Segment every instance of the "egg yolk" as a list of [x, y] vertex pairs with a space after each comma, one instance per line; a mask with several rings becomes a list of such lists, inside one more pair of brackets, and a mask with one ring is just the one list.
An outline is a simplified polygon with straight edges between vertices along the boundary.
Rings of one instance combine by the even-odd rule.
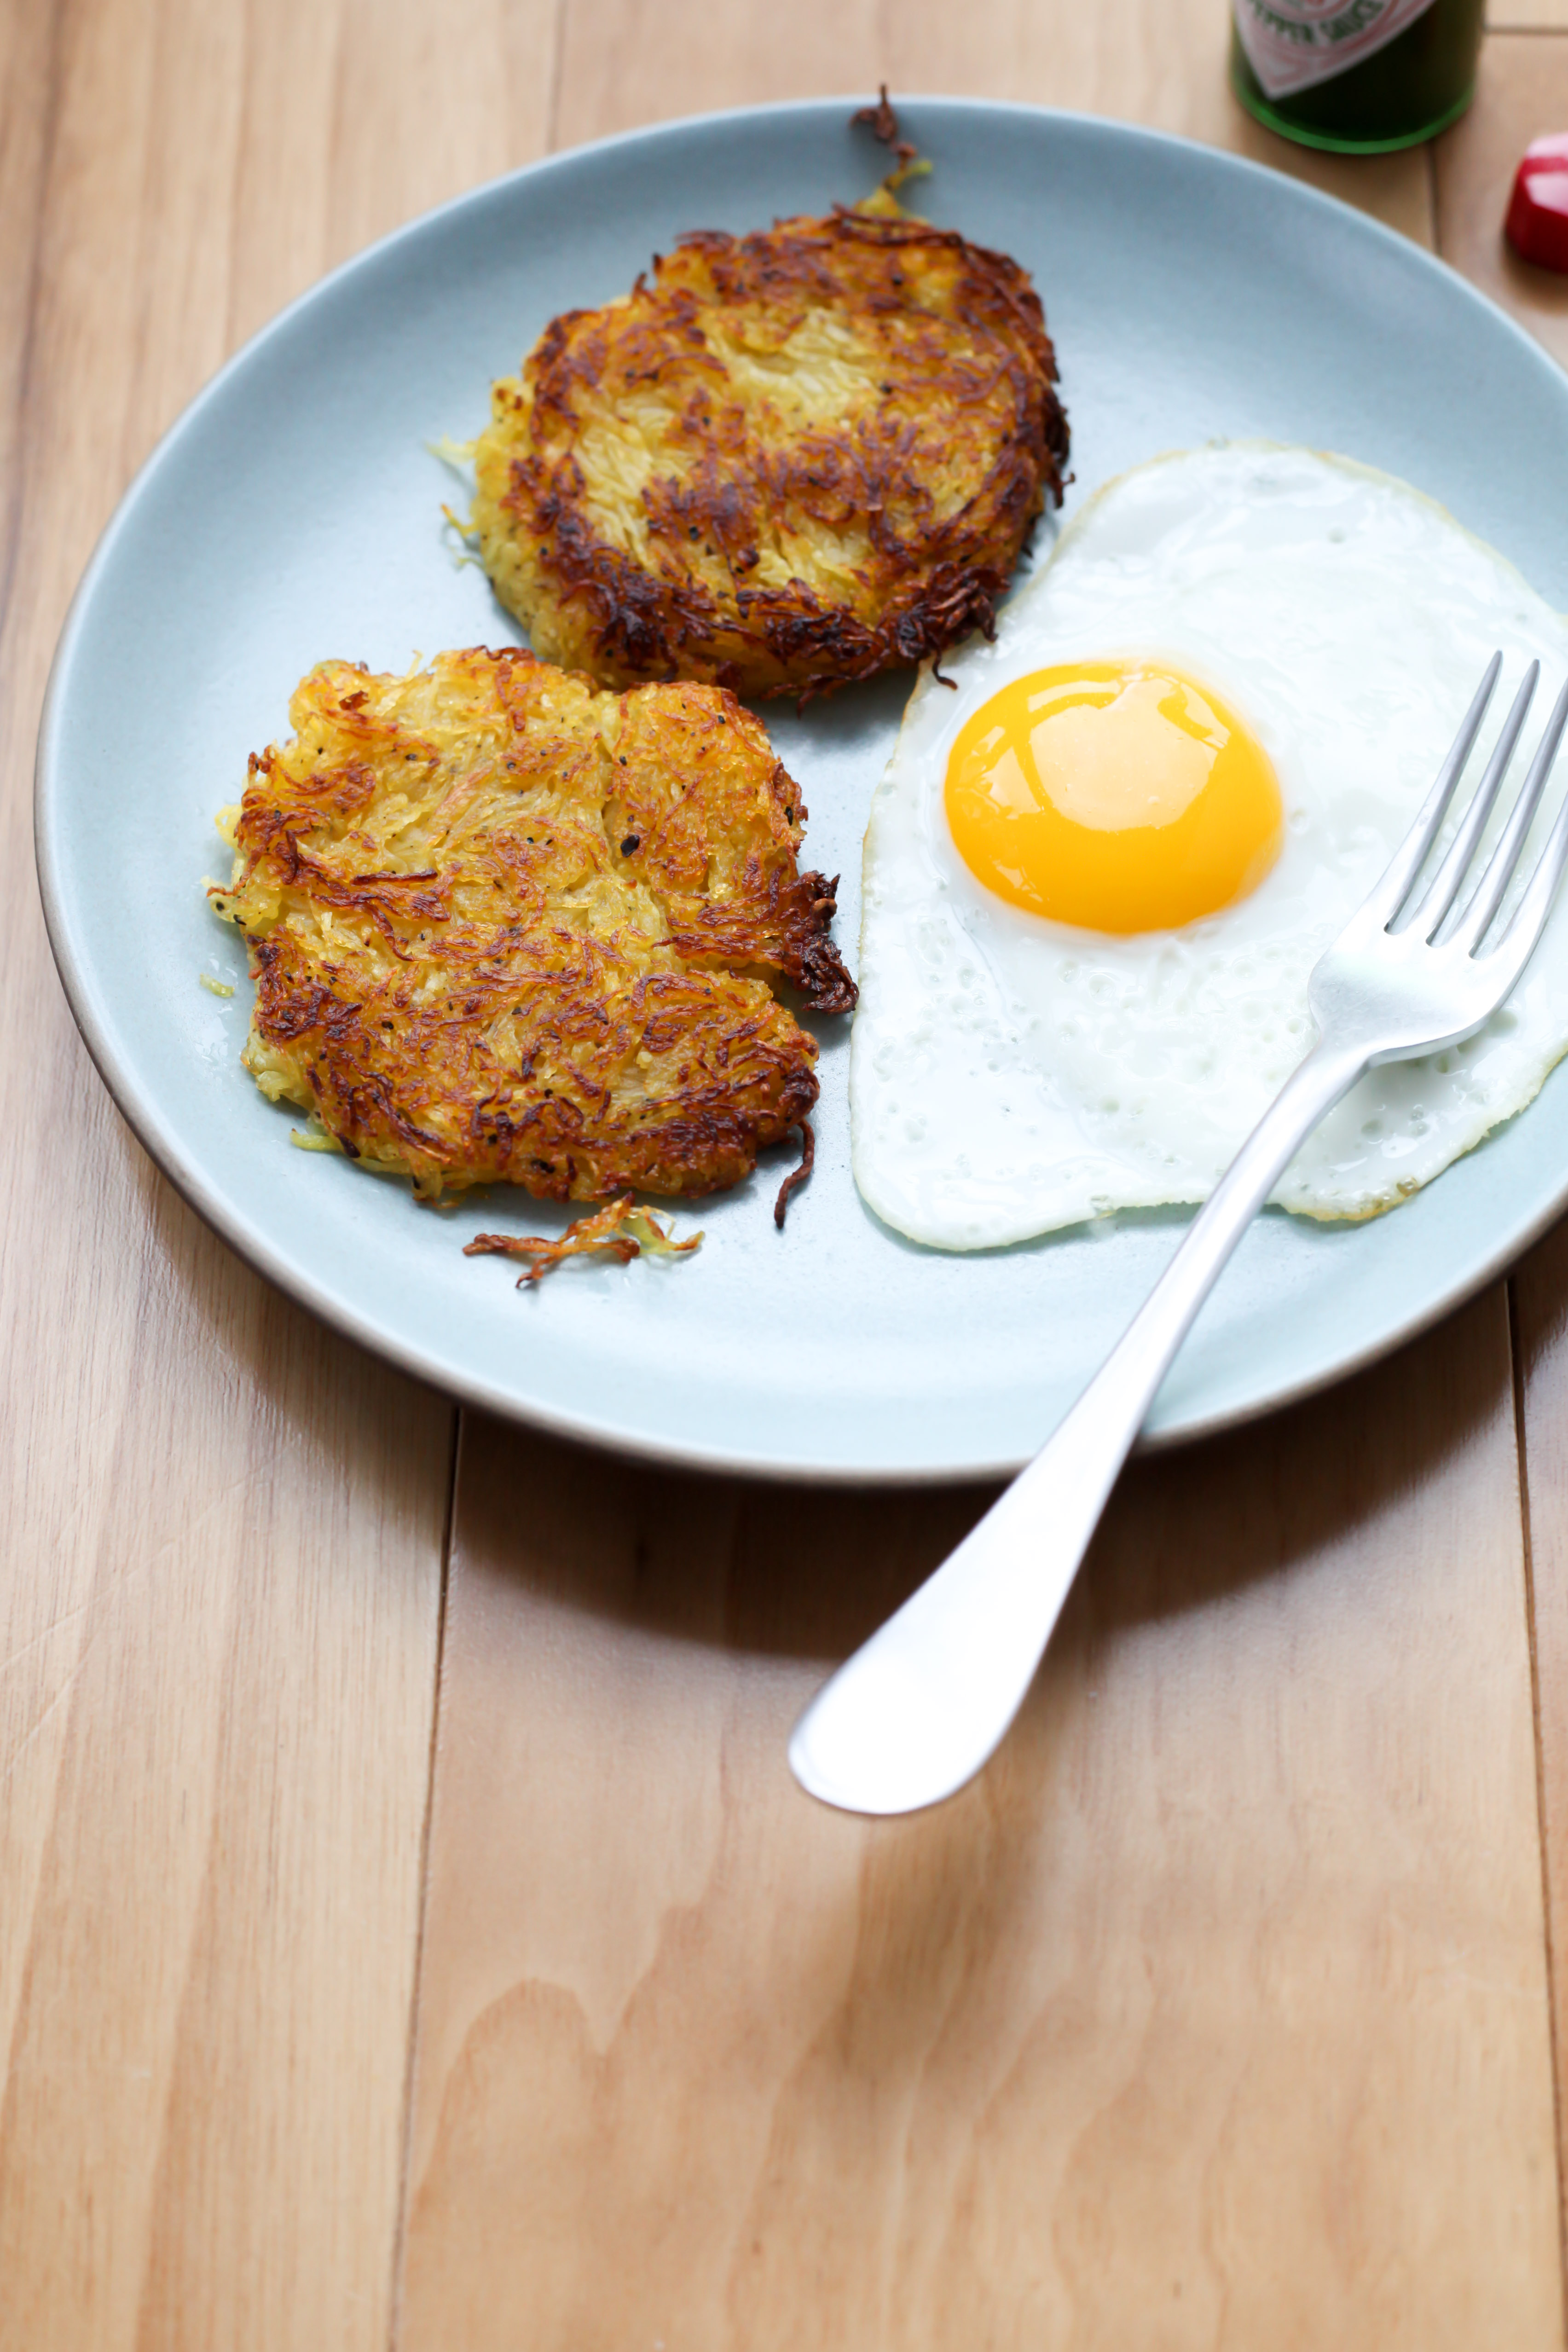
[[1248, 729], [1212, 691], [1155, 662], [1106, 661], [1052, 667], [1021, 677], [1000, 689], [966, 723], [955, 741], [946, 772], [946, 806], [955, 845], [977, 880], [1004, 899], [1060, 922], [1118, 935], [1178, 927], [1228, 906], [1254, 888], [1274, 864], [1282, 839], [1282, 803], [1270, 761]]

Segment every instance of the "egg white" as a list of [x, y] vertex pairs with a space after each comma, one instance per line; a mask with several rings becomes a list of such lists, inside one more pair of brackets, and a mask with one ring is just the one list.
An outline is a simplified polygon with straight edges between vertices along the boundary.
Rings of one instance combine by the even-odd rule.
[[[1310, 1045], [1309, 971], [1386, 864], [1437, 772], [1492, 649], [1503, 648], [1504, 676], [1470, 772], [1479, 766], [1527, 661], [1539, 656], [1544, 671], [1527, 749], [1568, 668], [1568, 628], [1505, 560], [1410, 486], [1343, 459], [1260, 443], [1173, 454], [1114, 480], [1090, 500], [1003, 614], [994, 645], [975, 640], [943, 663], [956, 690], [923, 673], [870, 814], [850, 1087], [854, 1180], [874, 1213], [915, 1241], [957, 1251], [1005, 1244], [1118, 1209], [1201, 1201]], [[1008, 905], [979, 884], [953, 845], [943, 801], [948, 751], [966, 719], [1010, 679], [1067, 660], [1129, 656], [1160, 657], [1228, 700], [1274, 761], [1286, 812], [1285, 845], [1270, 874], [1245, 900], [1183, 929], [1119, 938], [1065, 926]], [[1301, 1151], [1272, 1197], [1287, 1209], [1323, 1218], [1364, 1218], [1406, 1197], [1530, 1101], [1568, 1045], [1568, 913], [1561, 904], [1523, 982], [1482, 1033], [1448, 1054], [1369, 1072]], [[1559, 800], [1554, 785], [1535, 831], [1538, 840]]]

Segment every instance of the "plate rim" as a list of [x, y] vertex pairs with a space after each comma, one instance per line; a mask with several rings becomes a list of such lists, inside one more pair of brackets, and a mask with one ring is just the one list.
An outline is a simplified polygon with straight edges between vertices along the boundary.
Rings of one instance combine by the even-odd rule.
[[[431, 206], [337, 264], [263, 323], [207, 379], [159, 436], [113, 507], [70, 598], [48, 671], [37, 738], [33, 800], [35, 864], [47, 940], [73, 1021], [108, 1094], [142, 1147], [196, 1215], [244, 1261], [326, 1326], [439, 1394], [513, 1423], [666, 1469], [831, 1488], [898, 1488], [985, 1485], [1012, 1477], [1030, 1456], [924, 1467], [782, 1462], [692, 1439], [676, 1441], [617, 1430], [543, 1400], [523, 1402], [481, 1377], [442, 1363], [358, 1311], [305, 1273], [231, 1204], [187, 1155], [157, 1103], [123, 1071], [99, 1024], [68, 912], [52, 797], [66, 683], [99, 581], [151, 479], [256, 353], [345, 282], [430, 231], [523, 182], [542, 180], [598, 155], [679, 141], [723, 126], [806, 116], [839, 121], [863, 100], [853, 93], [716, 110], [635, 127], [537, 158]], [[1379, 219], [1287, 173], [1197, 139], [1085, 110], [932, 92], [901, 94], [899, 105], [1090, 131], [1109, 139], [1204, 159], [1205, 167], [1289, 190], [1287, 201], [1354, 224], [1357, 233], [1398, 254], [1401, 266], [1434, 271], [1461, 290], [1536, 365], [1562, 377], [1551, 353], [1511, 316], [1444, 258]], [[1301, 1402], [1382, 1362], [1458, 1311], [1538, 1242], [1568, 1208], [1568, 1167], [1556, 1191], [1524, 1227], [1513, 1229], [1465, 1274], [1372, 1341], [1323, 1368], [1235, 1405], [1189, 1415], [1138, 1437], [1136, 1453], [1162, 1452], [1229, 1432]]]

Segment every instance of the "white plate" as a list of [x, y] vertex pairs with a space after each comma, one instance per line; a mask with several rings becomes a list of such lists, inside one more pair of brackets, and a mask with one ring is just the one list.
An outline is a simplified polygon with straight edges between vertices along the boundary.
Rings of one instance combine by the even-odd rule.
[[[427, 445], [482, 425], [490, 378], [509, 370], [554, 312], [612, 297], [684, 228], [745, 228], [865, 193], [881, 162], [842, 102], [752, 110], [643, 132], [550, 161], [452, 204], [364, 255], [298, 302], [225, 369], [172, 429], [129, 492], [85, 576], [59, 646], [40, 741], [36, 824], [46, 916], [72, 1008], [105, 1080], [146, 1147], [200, 1213], [257, 1267], [340, 1328], [431, 1381], [500, 1412], [659, 1458], [827, 1479], [946, 1479], [1009, 1470], [1033, 1450], [1118, 1333], [1174, 1247], [1185, 1219], [1161, 1213], [975, 1258], [922, 1252], [877, 1224], [853, 1192], [847, 1152], [847, 1024], [824, 1023], [817, 1171], [778, 1234], [769, 1213], [785, 1154], [735, 1193], [679, 1214], [706, 1243], [682, 1262], [570, 1266], [520, 1296], [504, 1261], [465, 1259], [460, 1244], [483, 1226], [545, 1231], [561, 1216], [501, 1189], [434, 1213], [339, 1159], [290, 1149], [297, 1115], [267, 1106], [236, 1063], [250, 1001], [239, 944], [205, 909], [201, 880], [225, 868], [212, 814], [240, 793], [247, 751], [282, 736], [294, 681], [329, 654], [399, 669], [417, 652], [516, 636], [476, 568], [457, 569], [439, 516], [455, 484]], [[1110, 474], [1169, 447], [1244, 434], [1331, 447], [1411, 479], [1511, 557], [1558, 608], [1568, 607], [1568, 379], [1499, 311], [1407, 241], [1286, 179], [1216, 152], [1113, 123], [1022, 109], [933, 100], [902, 110], [936, 172], [918, 189], [922, 210], [1027, 264], [1043, 294], [1073, 433], [1074, 499]], [[1544, 1227], [1568, 1198], [1568, 1076], [1559, 1073], [1530, 1110], [1396, 1213], [1355, 1229], [1260, 1219], [1160, 1393], [1149, 1436], [1167, 1442], [1241, 1420], [1365, 1364], [1466, 1297]], [[806, 793], [810, 862], [843, 874], [838, 936], [854, 962], [861, 831], [908, 682], [894, 678], [808, 711], [768, 706], [776, 745]], [[204, 970], [236, 986], [226, 1003], [200, 987]]]

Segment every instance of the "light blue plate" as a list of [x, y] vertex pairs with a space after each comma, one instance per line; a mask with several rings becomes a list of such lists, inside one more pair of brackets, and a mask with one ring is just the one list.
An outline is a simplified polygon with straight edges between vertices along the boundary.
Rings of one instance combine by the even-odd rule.
[[[327, 655], [401, 669], [417, 652], [516, 637], [476, 568], [457, 569], [439, 509], [463, 493], [427, 445], [480, 428], [491, 377], [510, 370], [554, 312], [612, 297], [685, 228], [745, 228], [866, 193], [882, 162], [841, 101], [741, 112], [643, 132], [550, 161], [455, 202], [363, 255], [287, 310], [219, 375], [166, 437], [125, 499], [82, 582], [57, 652], [39, 747], [36, 830], [45, 908], [59, 970], [89, 1047], [122, 1111], [172, 1181], [237, 1251], [329, 1322], [428, 1381], [497, 1412], [664, 1460], [828, 1479], [946, 1479], [1012, 1469], [1035, 1448], [1126, 1322], [1180, 1236], [1180, 1215], [1147, 1217], [973, 1259], [921, 1252], [878, 1226], [853, 1192], [847, 1152], [847, 1024], [824, 1023], [818, 1170], [779, 1234], [769, 1212], [787, 1154], [735, 1193], [679, 1214], [706, 1243], [683, 1262], [571, 1266], [520, 1296], [503, 1260], [464, 1258], [460, 1244], [482, 1227], [548, 1230], [560, 1216], [501, 1190], [436, 1213], [340, 1160], [290, 1149], [295, 1115], [268, 1106], [237, 1066], [250, 1000], [240, 945], [204, 908], [202, 880], [226, 868], [212, 815], [241, 793], [247, 752], [284, 735], [292, 684]], [[1027, 264], [1043, 294], [1073, 433], [1074, 499], [1111, 474], [1168, 447], [1258, 435], [1335, 449], [1415, 481], [1515, 561], [1549, 600], [1568, 608], [1568, 381], [1530, 340], [1441, 264], [1366, 218], [1248, 163], [1128, 127], [1021, 108], [931, 100], [900, 110], [936, 172], [918, 190], [922, 210]], [[1165, 1442], [1239, 1422], [1374, 1360], [1466, 1297], [1544, 1228], [1568, 1198], [1568, 1076], [1559, 1073], [1531, 1108], [1404, 1208], [1358, 1229], [1260, 1219], [1165, 1384], [1149, 1433]], [[854, 961], [861, 832], [907, 683], [895, 680], [768, 721], [810, 805], [810, 862], [843, 874], [838, 935]], [[235, 983], [225, 1003], [198, 984], [203, 971]]]

